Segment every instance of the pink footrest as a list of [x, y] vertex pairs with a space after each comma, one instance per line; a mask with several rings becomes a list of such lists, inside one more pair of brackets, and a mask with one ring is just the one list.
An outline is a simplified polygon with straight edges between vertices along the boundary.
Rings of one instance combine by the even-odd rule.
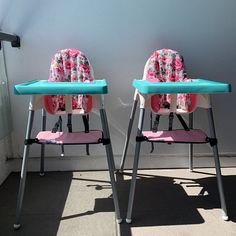
[[208, 142], [207, 136], [202, 130], [196, 129], [195, 129], [188, 131], [182, 130], [162, 131], [153, 132], [151, 131], [143, 131], [142, 134], [148, 139], [145, 141], [156, 142], [165, 142], [170, 143], [174, 142], [179, 143], [204, 143]]
[[36, 138], [38, 139], [38, 143], [53, 144], [93, 144], [100, 143], [103, 136], [102, 131], [101, 131], [94, 130], [87, 133], [83, 132], [75, 132], [71, 133], [67, 132], [59, 132], [53, 133], [50, 131], [43, 131], [39, 132]]

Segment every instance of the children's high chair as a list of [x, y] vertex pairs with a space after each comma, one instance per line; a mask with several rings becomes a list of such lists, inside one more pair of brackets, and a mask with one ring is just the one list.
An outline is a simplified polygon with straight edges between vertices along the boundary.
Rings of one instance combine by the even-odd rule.
[[[63, 150], [63, 145], [76, 145], [103, 144], [105, 147], [112, 190], [116, 216], [117, 222], [121, 222], [115, 178], [114, 174], [115, 168], [113, 154], [104, 102], [104, 94], [108, 94], [108, 88], [106, 80], [94, 80], [92, 68], [88, 60], [83, 53], [74, 49], [66, 49], [57, 52], [53, 58], [50, 70], [49, 80], [36, 80], [16, 85], [14, 91], [16, 95], [30, 95], [28, 121], [25, 139], [19, 191], [17, 200], [16, 221], [14, 225], [14, 229], [20, 229], [20, 219], [26, 179], [28, 154], [31, 145], [35, 143], [41, 145], [41, 163], [40, 174], [44, 175], [44, 147], [46, 144], [55, 145], [61, 145]], [[46, 112], [57, 116], [68, 115], [68, 131], [62, 131], [61, 117], [52, 130], [46, 131]], [[88, 123], [88, 115], [94, 109], [98, 109], [100, 114], [102, 130], [89, 130]], [[42, 129], [34, 139], [31, 135], [35, 111], [42, 108]], [[81, 115], [84, 117], [85, 131], [80, 131], [72, 132], [72, 128], [71, 115]]]
[[[227, 212], [224, 194], [216, 136], [210, 94], [223, 93], [229, 93], [232, 87], [228, 84], [200, 79], [189, 79], [185, 73], [183, 59], [179, 53], [170, 49], [163, 49], [154, 52], [146, 63], [142, 80], [133, 80], [132, 84], [135, 89], [133, 104], [131, 113], [120, 167], [120, 171], [123, 171], [128, 146], [134, 118], [139, 100], [139, 117], [134, 159], [133, 164], [132, 174], [126, 222], [131, 224], [131, 219], [135, 192], [136, 180], [141, 144], [142, 142], [159, 143], [190, 143], [189, 156], [189, 167], [191, 171], [193, 167], [193, 144], [205, 143], [209, 143], [212, 148], [214, 157], [218, 187], [222, 211], [224, 220], [228, 220]], [[209, 131], [209, 135], [199, 129], [193, 129], [193, 112], [198, 107], [206, 109], [208, 115]], [[143, 126], [145, 111], [148, 107], [152, 112], [157, 114], [153, 125], [151, 121], [151, 129], [143, 132]], [[162, 116], [169, 116], [169, 124], [166, 130], [158, 130], [159, 121]], [[173, 129], [172, 125], [175, 113], [184, 129]], [[188, 126], [180, 114], [189, 114], [189, 124]]]

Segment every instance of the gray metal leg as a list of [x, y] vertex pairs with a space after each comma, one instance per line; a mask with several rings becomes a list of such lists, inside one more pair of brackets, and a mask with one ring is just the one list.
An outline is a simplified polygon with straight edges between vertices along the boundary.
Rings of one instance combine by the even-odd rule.
[[[64, 149], [64, 145], [61, 145], [61, 157], [64, 157], [65, 155]], [[61, 121], [59, 128], [60, 132], [62, 132], [62, 123]]]
[[[110, 143], [105, 145], [105, 146], [107, 157], [108, 166], [112, 189], [113, 197], [115, 209], [117, 222], [120, 223], [121, 223], [122, 219], [121, 219], [117, 193], [115, 177], [114, 173], [115, 169], [114, 159], [113, 154], [111, 142], [111, 140]], [[108, 125], [107, 118], [106, 114], [105, 109], [100, 109], [100, 113], [102, 126], [103, 131], [104, 139], [108, 139], [110, 140], [110, 135]]]
[[[44, 165], [45, 149], [45, 144], [41, 144], [41, 151], [40, 166], [40, 176], [44, 176]], [[42, 109], [42, 131], [45, 131], [46, 129], [46, 113], [44, 109]]]
[[[227, 211], [225, 200], [224, 192], [222, 180], [220, 162], [219, 157], [217, 144], [216, 144], [212, 146], [214, 157], [215, 164], [216, 170], [216, 174], [218, 187], [220, 199], [222, 212], [222, 217], [224, 220], [228, 220], [228, 216]], [[216, 139], [216, 135], [214, 123], [212, 107], [206, 110], [208, 110], [208, 117], [210, 134], [211, 138], [212, 138]]]
[[[23, 199], [24, 195], [25, 183], [26, 179], [27, 163], [28, 154], [30, 146], [30, 145], [25, 144], [24, 149], [22, 165], [21, 170], [21, 174], [20, 185], [17, 200], [16, 217], [16, 221], [14, 225], [14, 229], [19, 229], [21, 225], [20, 224], [20, 219], [22, 207]], [[31, 110], [29, 111], [28, 120], [25, 140], [30, 139], [31, 135], [32, 128], [34, 116], [34, 111]]]
[[[131, 223], [131, 220], [133, 205], [135, 191], [136, 179], [138, 166], [139, 156], [140, 152], [141, 142], [136, 142], [135, 154], [133, 164], [133, 170], [131, 183], [129, 197], [128, 207], [126, 221], [127, 223]], [[143, 124], [145, 112], [145, 109], [141, 107], [140, 111], [138, 127], [137, 136], [138, 137], [142, 135]]]
[[125, 161], [128, 147], [130, 137], [132, 129], [133, 122], [137, 106], [137, 104], [138, 100], [134, 100], [131, 112], [130, 119], [128, 127], [128, 129], [127, 133], [124, 147], [123, 151], [122, 156], [120, 167], [120, 172], [122, 172], [124, 168]]
[[[192, 171], [193, 171], [193, 145], [191, 142], [189, 145], [189, 170]], [[192, 129], [193, 129], [193, 113], [190, 113], [189, 116], [189, 128]]]

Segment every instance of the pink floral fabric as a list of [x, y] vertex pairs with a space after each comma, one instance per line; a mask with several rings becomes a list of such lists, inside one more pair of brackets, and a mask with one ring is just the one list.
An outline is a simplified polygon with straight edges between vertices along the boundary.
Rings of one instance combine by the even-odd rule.
[[[183, 58], [178, 52], [171, 49], [162, 49], [154, 52], [149, 59], [146, 69], [145, 74], [145, 79], [151, 82], [174, 82], [178, 81], [183, 82], [189, 82], [193, 81], [189, 78], [188, 79], [185, 71]], [[162, 108], [170, 108], [171, 96], [167, 94], [163, 95], [153, 95], [151, 98], [151, 107], [154, 112], [158, 112]], [[177, 107], [186, 111], [189, 112], [193, 109], [193, 101], [195, 95], [185, 94], [178, 94], [177, 99]]]
[[[78, 81], [83, 82], [90, 82], [94, 80], [92, 76], [90, 67], [89, 62], [85, 55], [81, 52], [75, 49], [65, 49], [57, 52], [53, 57], [51, 62], [49, 78], [48, 81], [53, 82], [74, 82]], [[85, 113], [90, 112], [92, 104], [92, 97], [88, 95], [72, 95], [72, 109], [78, 109]], [[46, 96], [45, 102], [50, 113], [54, 113], [58, 111], [65, 111], [65, 96], [61, 95], [52, 95], [50, 96]]]

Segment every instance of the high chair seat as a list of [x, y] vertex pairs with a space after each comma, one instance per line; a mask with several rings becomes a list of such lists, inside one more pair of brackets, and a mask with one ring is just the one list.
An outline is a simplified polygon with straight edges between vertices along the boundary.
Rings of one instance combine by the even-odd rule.
[[37, 143], [44, 144], [59, 144], [70, 145], [77, 144], [75, 145], [84, 144], [97, 144], [102, 142], [102, 139], [103, 135], [102, 131], [96, 130], [91, 130], [90, 132], [86, 133], [82, 131], [83, 132], [75, 132], [71, 133], [67, 132], [59, 132], [53, 133], [50, 131], [43, 131], [39, 132], [37, 136], [36, 135]]
[[[40, 163], [40, 176], [44, 176], [44, 166], [45, 148], [46, 144], [61, 145], [61, 157], [64, 157], [64, 145], [86, 145], [86, 152], [89, 156], [89, 144], [95, 144], [104, 145], [106, 155], [114, 205], [116, 218], [119, 224], [122, 220], [120, 214], [116, 185], [115, 172], [115, 165], [110, 135], [104, 102], [104, 94], [108, 94], [108, 88], [106, 80], [95, 80], [92, 67], [87, 57], [81, 52], [75, 49], [64, 49], [58, 51], [52, 58], [50, 69], [49, 80], [36, 80], [27, 82], [20, 84], [14, 86], [14, 93], [17, 95], [31, 95], [28, 109], [29, 111], [25, 138], [19, 190], [17, 199], [16, 220], [14, 226], [15, 230], [21, 228], [20, 220], [25, 189], [28, 155], [31, 144], [40, 144], [41, 148]], [[42, 110], [42, 122], [41, 129], [37, 136], [31, 139], [35, 111]], [[90, 130], [89, 117], [93, 110], [96, 110], [100, 116], [101, 124], [101, 130]], [[57, 116], [58, 120], [52, 129], [47, 130], [46, 117], [47, 113], [53, 116]], [[76, 128], [72, 127], [73, 122], [72, 115], [81, 116], [84, 125], [84, 129]], [[67, 116], [67, 126], [68, 132], [63, 132], [62, 116]]]
[[[104, 104], [104, 100], [103, 95], [108, 93], [107, 83], [106, 80], [96, 80], [89, 83], [73, 82], [49, 82], [45, 80], [33, 81], [15, 85], [14, 90], [15, 94], [20, 95], [31, 95], [29, 106], [29, 111], [28, 122], [26, 132], [26, 137], [25, 141], [21, 174], [22, 178], [21, 178], [17, 201], [16, 220], [14, 227], [15, 231], [21, 227], [20, 221], [24, 192], [27, 171], [26, 166], [30, 146], [35, 143], [40, 144], [41, 146], [41, 160], [40, 175], [44, 176], [44, 147], [46, 144], [61, 145], [74, 145], [103, 144], [105, 148], [107, 156], [108, 168], [111, 184], [116, 217], [118, 223], [122, 222], [121, 221], [116, 184], [114, 173], [115, 167], [113, 153], [111, 144], [108, 124]], [[43, 100], [44, 95], [50, 95], [59, 94], [64, 96], [72, 97], [73, 94], [88, 94], [94, 97], [95, 103], [94, 109], [98, 109], [100, 114], [102, 130], [90, 130], [87, 132], [82, 131], [74, 132], [58, 132], [46, 131], [46, 116], [45, 109], [42, 113], [43, 117], [42, 122], [42, 131], [39, 132], [36, 137], [32, 139], [31, 136], [35, 111], [40, 109], [44, 109], [44, 105]]]
[[[151, 154], [154, 149], [154, 142], [165, 143], [189, 143], [189, 169], [193, 171], [193, 144], [205, 143], [209, 143], [212, 148], [215, 164], [218, 187], [223, 219], [228, 221], [228, 217], [223, 188], [218, 149], [211, 101], [210, 94], [227, 93], [231, 92], [231, 85], [226, 83], [201, 79], [193, 79], [188, 77], [184, 65], [184, 59], [178, 52], [171, 49], [162, 49], [156, 51], [150, 56], [145, 65], [142, 79], [138, 80], [133, 80], [132, 84], [135, 89], [127, 133], [120, 166], [120, 171], [123, 171], [133, 124], [137, 107], [139, 102], [139, 117], [133, 163], [132, 174], [128, 204], [126, 219], [126, 223], [131, 223], [137, 176], [141, 145], [145, 141], [151, 143]], [[209, 127], [209, 134], [207, 135], [202, 130], [193, 128], [193, 113], [197, 107], [205, 109], [207, 112]], [[143, 132], [144, 121], [146, 109], [150, 109], [150, 130]], [[168, 127], [163, 130], [158, 130], [160, 121], [165, 117], [169, 117]], [[183, 128], [173, 129], [173, 120], [176, 115]], [[189, 117], [188, 125], [182, 115], [187, 113]], [[153, 121], [153, 114], [156, 115]]]
[[142, 134], [145, 140], [145, 141], [154, 142], [159, 142], [178, 143], [204, 143], [208, 142], [208, 138], [207, 136], [202, 130], [198, 129], [194, 129], [192, 130], [187, 131], [183, 130], [173, 130], [169, 131], [169, 130], [153, 132], [151, 131], [143, 131]]

